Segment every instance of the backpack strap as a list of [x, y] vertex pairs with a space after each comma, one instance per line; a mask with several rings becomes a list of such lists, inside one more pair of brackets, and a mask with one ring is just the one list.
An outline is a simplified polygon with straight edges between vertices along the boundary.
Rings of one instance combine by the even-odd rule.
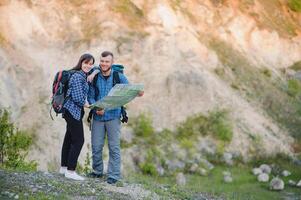
[[113, 88], [116, 84], [120, 84], [121, 80], [120, 82], [119, 72], [115, 71], [113, 71]]
[[97, 82], [99, 75], [99, 73], [97, 73], [94, 78], [92, 82], [92, 85], [95, 89], [95, 99], [99, 94], [99, 88], [97, 86]]
[[[117, 71], [113, 71], [113, 88], [116, 84], [120, 84], [121, 83], [119, 75], [119, 72]], [[125, 107], [123, 106], [121, 106], [121, 113], [122, 117], [121, 122], [123, 123], [127, 123], [128, 121], [128, 119]]]
[[59, 71], [59, 73], [58, 73], [56, 78], [54, 87], [53, 88], [53, 95], [56, 93], [59, 85], [60, 80], [61, 82], [63, 71]]

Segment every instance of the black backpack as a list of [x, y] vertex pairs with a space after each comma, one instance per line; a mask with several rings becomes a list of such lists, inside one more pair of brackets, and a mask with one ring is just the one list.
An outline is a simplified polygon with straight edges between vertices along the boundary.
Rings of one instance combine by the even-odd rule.
[[71, 77], [76, 71], [77, 70], [63, 70], [58, 72], [57, 72], [54, 79], [52, 87], [52, 96], [51, 101], [50, 116], [52, 119], [53, 121], [53, 118], [51, 114], [51, 110], [53, 109], [57, 115], [63, 112], [63, 106], [67, 99], [66, 95], [68, 90], [69, 81]]
[[[113, 87], [117, 84], [121, 83], [120, 82], [119, 72], [120, 73], [124, 74], [123, 73], [124, 66], [119, 64], [114, 64], [113, 66], [112, 64], [113, 76]], [[121, 106], [121, 122], [123, 123], [127, 123], [128, 121], [128, 119], [126, 109], [124, 106]], [[99, 74], [99, 72], [94, 78], [91, 84], [95, 89], [95, 96], [96, 98], [99, 94], [99, 90], [97, 86], [96, 88], [96, 84]], [[91, 109], [89, 113], [87, 120], [89, 124], [90, 123], [93, 115], [93, 111]]]

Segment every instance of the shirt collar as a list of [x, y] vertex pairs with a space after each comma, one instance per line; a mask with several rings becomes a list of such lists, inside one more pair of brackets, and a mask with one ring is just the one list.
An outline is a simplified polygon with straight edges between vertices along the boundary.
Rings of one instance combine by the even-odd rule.
[[86, 79], [87, 75], [83, 70], [79, 70], [79, 74], [80, 74], [84, 77], [85, 77]]

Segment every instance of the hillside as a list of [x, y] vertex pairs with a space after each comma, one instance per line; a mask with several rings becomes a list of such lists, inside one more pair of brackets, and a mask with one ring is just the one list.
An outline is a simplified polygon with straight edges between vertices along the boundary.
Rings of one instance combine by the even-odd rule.
[[[280, 152], [292, 155], [298, 151], [295, 147], [299, 142], [295, 139], [301, 137], [299, 131], [301, 119], [298, 113], [298, 95], [290, 95], [288, 75], [293, 76], [297, 71], [290, 68], [301, 60], [301, 15], [285, 0], [268, 1], [248, 0], [208, 0], [204, 1], [192, 0], [183, 2], [174, 0], [156, 1], [129, 0], [123, 1], [64, 1], [28, 0], [24, 1], [4, 0], [0, 2], [0, 67], [0, 107], [11, 107], [13, 117], [20, 127], [30, 130], [36, 140], [29, 157], [38, 160], [40, 169], [54, 168], [58, 165], [59, 153], [64, 133], [64, 121], [58, 118], [54, 122], [49, 119], [49, 100], [51, 83], [55, 73], [60, 69], [71, 68], [83, 52], [91, 52], [98, 60], [101, 50], [112, 50], [116, 56], [116, 62], [126, 65], [126, 73], [131, 82], [145, 83], [145, 97], [136, 100], [128, 105], [129, 114], [132, 118], [140, 113], [149, 113], [153, 120], [154, 127], [158, 131], [168, 128], [172, 130], [189, 116], [199, 113], [206, 115], [213, 110], [220, 109], [228, 110], [233, 129], [233, 137], [224, 150], [238, 153], [247, 159], [258, 152], [267, 155], [275, 154]], [[88, 127], [85, 127], [87, 144], [90, 141]], [[80, 155], [86, 155], [87, 148]]]

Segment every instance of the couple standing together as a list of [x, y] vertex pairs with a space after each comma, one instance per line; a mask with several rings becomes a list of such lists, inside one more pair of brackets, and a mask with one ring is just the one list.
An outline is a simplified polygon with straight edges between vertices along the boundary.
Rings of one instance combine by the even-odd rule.
[[[64, 112], [63, 117], [67, 123], [66, 132], [62, 148], [60, 173], [65, 175], [65, 177], [77, 180], [84, 180], [84, 177], [78, 175], [75, 171], [79, 155], [84, 142], [84, 135], [82, 119], [84, 115], [84, 107], [87, 107], [106, 96], [113, 86], [113, 71], [112, 66], [114, 59], [113, 53], [106, 51], [101, 53], [99, 68], [95, 69], [88, 77], [89, 73], [93, 67], [95, 60], [93, 56], [89, 54], [85, 54], [80, 57], [77, 65], [72, 69], [77, 71], [70, 77], [66, 101], [64, 105]], [[92, 144], [92, 163], [93, 171], [88, 175], [91, 177], [99, 178], [103, 176], [103, 163], [102, 154], [106, 134], [108, 139], [109, 153], [109, 159], [107, 177], [107, 183], [112, 184], [116, 183], [121, 177], [120, 134], [121, 124], [120, 120], [121, 114], [121, 108], [115, 108], [117, 109], [103, 110], [92, 110], [93, 114], [91, 142]], [[125, 75], [118, 73], [121, 84], [127, 84], [129, 83]], [[94, 81], [96, 84], [89, 84], [87, 80], [92, 81], [94, 77], [98, 79]], [[143, 96], [144, 92], [140, 91], [138, 96]], [[95, 76], [98, 72], [99, 76]]]

